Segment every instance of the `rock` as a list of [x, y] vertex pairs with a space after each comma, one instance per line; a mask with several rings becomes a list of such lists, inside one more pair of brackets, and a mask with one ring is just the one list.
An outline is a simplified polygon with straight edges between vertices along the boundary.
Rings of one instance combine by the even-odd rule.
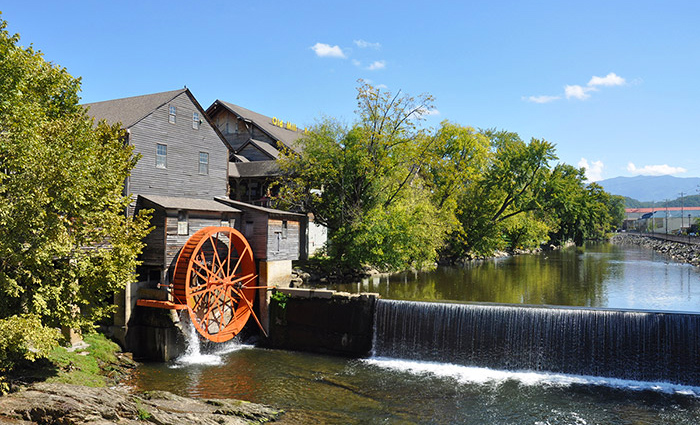
[[658, 239], [650, 237], [626, 233], [627, 234], [616, 234], [611, 237], [610, 242], [615, 244], [640, 246], [648, 248], [663, 254], [676, 261], [690, 264], [696, 266], [700, 266], [700, 245], [683, 243]]
[[37, 383], [11, 394], [0, 397], [0, 423], [33, 424], [142, 424], [146, 421], [158, 424], [229, 424], [233, 425], [255, 424], [273, 421], [281, 415], [282, 411], [266, 406], [237, 400], [216, 400], [194, 399], [178, 396], [167, 392], [157, 391], [140, 394], [132, 394], [124, 388], [95, 388], [64, 384]]

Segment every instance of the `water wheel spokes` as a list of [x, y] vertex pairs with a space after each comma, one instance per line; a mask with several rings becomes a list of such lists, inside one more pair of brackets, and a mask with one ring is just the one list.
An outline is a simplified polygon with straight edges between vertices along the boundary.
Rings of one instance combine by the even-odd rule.
[[173, 292], [177, 301], [186, 306], [193, 324], [201, 335], [214, 342], [226, 342], [239, 333], [251, 315], [262, 329], [260, 322], [253, 312], [253, 302], [257, 287], [257, 274], [252, 252], [249, 244], [240, 232], [228, 227], [205, 227], [190, 237], [181, 251], [175, 266], [173, 277]]

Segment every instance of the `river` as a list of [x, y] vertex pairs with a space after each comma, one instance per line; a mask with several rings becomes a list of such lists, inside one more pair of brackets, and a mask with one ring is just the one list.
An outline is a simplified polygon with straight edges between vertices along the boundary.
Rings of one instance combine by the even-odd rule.
[[[510, 371], [392, 358], [349, 359], [258, 348], [252, 345], [231, 343], [195, 353], [170, 364], [144, 364], [136, 370], [130, 384], [142, 390], [161, 389], [196, 397], [230, 397], [273, 405], [288, 410], [281, 423], [320, 424], [382, 423], [395, 424], [446, 424], [469, 423], [509, 424], [692, 424], [700, 423], [700, 388], [660, 382], [646, 382], [530, 371]], [[592, 243], [583, 250], [574, 249], [485, 261], [462, 268], [443, 268], [432, 272], [376, 278], [345, 286], [343, 290], [380, 292], [383, 298], [426, 301], [455, 301], [539, 304], [700, 312], [700, 272], [691, 266], [672, 262], [650, 250]]]

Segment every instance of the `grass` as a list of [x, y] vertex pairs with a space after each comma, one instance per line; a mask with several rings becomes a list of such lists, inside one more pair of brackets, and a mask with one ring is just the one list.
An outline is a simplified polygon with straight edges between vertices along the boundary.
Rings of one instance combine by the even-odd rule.
[[97, 333], [84, 335], [83, 339], [90, 346], [70, 352], [66, 347], [56, 347], [47, 358], [33, 363], [13, 372], [14, 378], [26, 382], [43, 381], [51, 383], [63, 383], [95, 387], [103, 387], [117, 382], [124, 374], [128, 364], [125, 367], [125, 360], [117, 355], [121, 351], [119, 346], [102, 335]]

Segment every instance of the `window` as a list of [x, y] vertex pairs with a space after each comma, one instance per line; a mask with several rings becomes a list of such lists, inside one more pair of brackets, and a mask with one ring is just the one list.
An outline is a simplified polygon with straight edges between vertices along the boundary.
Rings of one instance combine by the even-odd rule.
[[284, 220], [282, 223], [282, 227], [281, 234], [282, 239], [287, 239], [288, 235], [288, 221]]
[[176, 106], [169, 106], [169, 122], [173, 124], [177, 123], [176, 122], [176, 110], [177, 112]]
[[158, 143], [157, 145], [156, 154], [156, 167], [159, 168], [167, 168], [167, 145]]
[[178, 210], [178, 235], [188, 235], [189, 233], [188, 222], [188, 215], [187, 211], [180, 210], [179, 212]]
[[200, 124], [199, 114], [197, 112], [193, 112], [193, 117], [192, 128], [194, 129], [198, 129]]
[[205, 152], [200, 152], [199, 155], [199, 174], [206, 175], [208, 174], [209, 170], [209, 154]]

